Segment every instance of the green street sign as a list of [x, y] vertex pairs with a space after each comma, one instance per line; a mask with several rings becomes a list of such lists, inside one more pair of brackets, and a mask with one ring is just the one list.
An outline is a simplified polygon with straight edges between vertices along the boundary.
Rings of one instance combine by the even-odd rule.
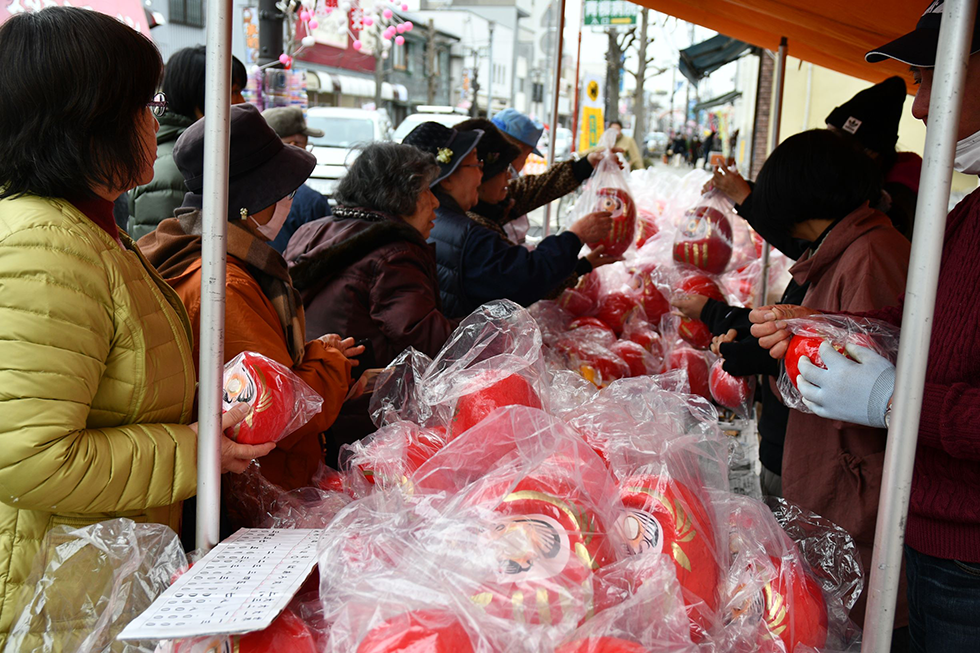
[[584, 0], [584, 17], [586, 26], [631, 26], [637, 24], [638, 6], [625, 0]]

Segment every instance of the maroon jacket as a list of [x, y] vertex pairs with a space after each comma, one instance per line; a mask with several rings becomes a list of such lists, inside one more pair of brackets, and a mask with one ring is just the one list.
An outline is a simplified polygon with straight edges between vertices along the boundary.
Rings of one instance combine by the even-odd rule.
[[[832, 521], [849, 532], [855, 540], [866, 572], [870, 569], [886, 439], [886, 430], [829, 420], [791, 409], [787, 425], [782, 467], [783, 491], [785, 498]], [[905, 288], [911, 244], [893, 226], [888, 216], [865, 205], [850, 214], [833, 227], [814, 252], [807, 252], [789, 271], [799, 285], [811, 284], [803, 300], [803, 306], [829, 312], [859, 312], [877, 309], [894, 304]], [[907, 609], [903, 586], [896, 612], [895, 628], [907, 624]], [[863, 594], [850, 616], [860, 626], [863, 621], [865, 598]]]
[[[974, 191], [957, 205], [947, 219], [930, 344], [906, 532], [906, 543], [915, 550], [931, 556], [971, 563], [980, 563], [980, 336], [980, 256], [976, 253], [980, 239], [980, 191]], [[901, 326], [904, 298], [897, 305], [866, 315]]]
[[454, 330], [448, 319], [441, 313], [434, 253], [416, 229], [398, 219], [371, 212], [340, 207], [329, 217], [307, 223], [294, 234], [285, 252], [295, 288], [301, 292], [306, 312], [307, 337], [314, 338], [330, 333], [370, 341], [370, 346], [358, 369], [384, 367], [409, 345], [433, 358]]

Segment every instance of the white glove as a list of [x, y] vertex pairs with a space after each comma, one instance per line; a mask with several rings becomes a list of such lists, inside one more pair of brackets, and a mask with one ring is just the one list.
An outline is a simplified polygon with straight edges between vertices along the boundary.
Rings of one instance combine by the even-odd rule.
[[819, 354], [828, 369], [823, 369], [815, 365], [806, 357], [800, 359], [797, 384], [806, 406], [821, 417], [880, 428], [885, 428], [885, 414], [894, 390], [895, 378], [895, 365], [869, 348], [851, 344], [846, 345], [846, 350], [855, 360], [851, 360], [839, 353], [828, 343], [820, 344]]

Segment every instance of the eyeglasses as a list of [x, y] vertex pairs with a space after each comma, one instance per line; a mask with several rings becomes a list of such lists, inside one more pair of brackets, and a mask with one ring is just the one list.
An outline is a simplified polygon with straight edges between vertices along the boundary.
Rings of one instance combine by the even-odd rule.
[[166, 113], [168, 105], [165, 94], [161, 92], [154, 95], [151, 101], [146, 106], [151, 109], [152, 113], [157, 117], [161, 117]]
[[287, 196], [290, 201], [292, 201], [298, 191], [298, 186], [297, 189], [294, 190]]

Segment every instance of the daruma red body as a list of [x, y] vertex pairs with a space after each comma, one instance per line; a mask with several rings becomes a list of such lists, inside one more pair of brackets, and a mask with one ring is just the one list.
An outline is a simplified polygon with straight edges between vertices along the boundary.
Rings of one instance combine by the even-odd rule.
[[542, 405], [541, 400], [529, 382], [518, 374], [512, 374], [498, 381], [460, 397], [457, 401], [449, 429], [449, 439], [452, 439], [478, 423], [496, 409], [504, 406], [521, 405], [541, 409]]
[[[809, 358], [812, 363], [818, 367], [827, 369], [819, 354], [819, 347], [825, 340], [819, 337], [811, 336], [805, 336], [797, 334], [793, 336], [789, 343], [784, 360], [787, 374], [793, 386], [797, 388], [797, 378], [799, 374], [799, 363], [801, 358], [805, 356]], [[835, 343], [830, 343], [838, 352], [851, 359], [842, 345]]]
[[709, 378], [709, 370], [704, 354], [688, 347], [675, 347], [668, 358], [668, 369], [683, 369], [687, 371], [691, 393], [701, 396], [710, 401]]
[[596, 243], [596, 247], [603, 246], [605, 254], [612, 256], [621, 256], [629, 247], [633, 241], [636, 223], [636, 208], [631, 196], [623, 189], [608, 187], [598, 189], [598, 196], [595, 211], [605, 211], [610, 213], [612, 218], [612, 224], [609, 235]]
[[230, 438], [243, 444], [259, 444], [276, 441], [284, 437], [283, 432], [293, 418], [295, 391], [293, 373], [283, 366], [262, 356], [245, 351], [238, 362], [225, 370], [223, 385], [223, 412], [227, 412], [235, 403], [245, 403], [252, 409], [246, 418], [227, 432]]
[[713, 527], [703, 502], [681, 482], [660, 475], [642, 474], [624, 479], [620, 485], [620, 494], [626, 511], [620, 525], [630, 555], [641, 555], [647, 553], [666, 554], [673, 560], [678, 580], [684, 590], [684, 599], [693, 622], [702, 630], [708, 625], [707, 616], [701, 613], [702, 605], [712, 612], [718, 608], [718, 587], [720, 571]]
[[726, 216], [716, 209], [708, 206], [701, 206], [686, 212], [684, 221], [675, 238], [674, 249], [674, 261], [694, 266], [713, 274], [722, 274], [731, 259], [733, 237], [731, 225]]
[[711, 395], [717, 404], [732, 409], [738, 408], [751, 400], [751, 387], [748, 379], [744, 377], [735, 377], [725, 371], [722, 367], [720, 358], [711, 368], [709, 378], [709, 387]]
[[407, 612], [388, 620], [368, 633], [357, 648], [357, 653], [473, 653], [474, 649], [469, 635], [455, 616], [448, 612], [433, 610]]

